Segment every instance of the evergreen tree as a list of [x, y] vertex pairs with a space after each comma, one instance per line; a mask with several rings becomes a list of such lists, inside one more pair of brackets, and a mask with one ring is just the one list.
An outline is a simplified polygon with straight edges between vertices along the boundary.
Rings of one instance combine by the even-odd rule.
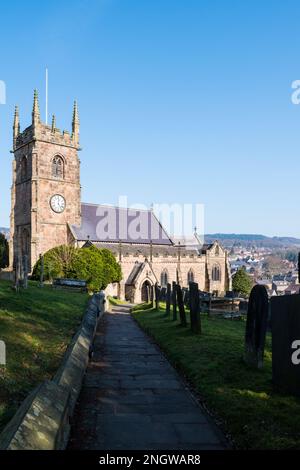
[[9, 264], [9, 249], [8, 242], [4, 234], [0, 233], [0, 268], [6, 268]]
[[240, 268], [234, 275], [232, 281], [232, 289], [240, 295], [249, 296], [251, 290], [253, 286], [253, 282], [251, 277], [249, 276], [244, 268]]

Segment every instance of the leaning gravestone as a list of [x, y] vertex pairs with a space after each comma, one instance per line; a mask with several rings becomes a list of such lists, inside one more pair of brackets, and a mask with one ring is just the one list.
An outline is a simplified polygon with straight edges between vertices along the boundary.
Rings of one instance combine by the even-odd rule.
[[160, 296], [160, 288], [157, 282], [155, 285], [155, 306], [156, 310], [159, 310], [160, 306], [159, 304]]
[[173, 282], [172, 285], [172, 302], [173, 316], [172, 320], [175, 321], [177, 320], [177, 286], [176, 282]]
[[177, 290], [177, 298], [179, 313], [180, 318], [180, 322], [182, 326], [186, 326], [187, 324], [185, 310], [183, 298], [183, 294], [181, 286], [179, 284], [176, 286]]
[[269, 304], [268, 295], [265, 287], [261, 285], [255, 285], [252, 289], [250, 295], [248, 304], [245, 339], [245, 349], [244, 360], [247, 364], [255, 367], [256, 368], [262, 368], [263, 364], [264, 349], [269, 309]]
[[198, 284], [193, 282], [192, 281], [189, 285], [189, 294], [190, 310], [190, 314], [191, 328], [192, 332], [197, 334], [201, 333], [201, 329], [200, 308], [200, 297], [199, 293]]
[[167, 284], [166, 299], [166, 315], [168, 318], [170, 314], [171, 298], [171, 284], [169, 283]]
[[272, 339], [272, 376], [274, 385], [283, 391], [294, 395], [300, 398], [300, 295], [296, 294], [294, 295], [287, 295], [276, 297], [272, 297], [271, 302], [271, 317]]
[[166, 287], [161, 287], [160, 290], [160, 301], [165, 302], [166, 300]]
[[39, 287], [41, 287], [42, 288], [44, 284], [44, 257], [41, 253], [39, 257], [40, 261], [40, 278]]

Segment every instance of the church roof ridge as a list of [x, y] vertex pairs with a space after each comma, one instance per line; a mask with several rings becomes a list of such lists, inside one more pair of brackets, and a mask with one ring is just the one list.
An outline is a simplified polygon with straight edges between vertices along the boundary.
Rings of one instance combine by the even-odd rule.
[[152, 209], [151, 208], [147, 209], [144, 209], [132, 207], [125, 207], [116, 205], [108, 204], [104, 204], [88, 203], [82, 202], [81, 205], [90, 206], [94, 206], [99, 207], [97, 206], [104, 207], [117, 209], [128, 210], [134, 210], [142, 212], [149, 212], [153, 213]]

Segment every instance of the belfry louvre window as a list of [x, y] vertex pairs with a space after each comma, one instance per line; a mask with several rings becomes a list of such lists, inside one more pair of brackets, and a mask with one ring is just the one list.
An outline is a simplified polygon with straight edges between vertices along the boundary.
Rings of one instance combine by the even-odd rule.
[[28, 175], [28, 168], [27, 157], [25, 156], [23, 156], [20, 166], [21, 166], [21, 181], [25, 181], [27, 179]]
[[64, 164], [63, 159], [59, 156], [55, 156], [52, 161], [52, 175], [54, 178], [63, 179], [64, 177]]

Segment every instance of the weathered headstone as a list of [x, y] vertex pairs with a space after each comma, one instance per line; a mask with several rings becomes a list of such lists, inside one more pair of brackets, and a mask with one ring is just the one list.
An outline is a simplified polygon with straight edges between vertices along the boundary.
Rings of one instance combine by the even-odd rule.
[[44, 257], [41, 253], [39, 257], [40, 259], [40, 280], [39, 287], [43, 288], [44, 274]]
[[198, 285], [197, 283], [191, 282], [189, 285], [189, 292], [190, 308], [190, 312], [191, 328], [192, 332], [197, 334], [201, 333], [201, 329], [200, 308], [200, 299]]
[[23, 255], [23, 285], [24, 289], [27, 289], [28, 287], [28, 257], [27, 255]]
[[172, 320], [175, 321], [177, 320], [177, 286], [176, 282], [173, 282], [172, 285], [172, 307], [173, 315]]
[[255, 285], [252, 289], [250, 294], [248, 306], [245, 337], [245, 350], [244, 359], [247, 364], [257, 368], [262, 368], [263, 364], [264, 349], [269, 309], [269, 304], [268, 295], [265, 287], [261, 285]]
[[166, 287], [161, 287], [160, 292], [160, 301], [165, 302], [166, 300]]
[[186, 307], [189, 307], [189, 289], [185, 288], [184, 291], [185, 293], [184, 298], [184, 302]]
[[160, 306], [159, 304], [160, 296], [160, 288], [157, 282], [155, 285], [155, 306], [156, 310], [159, 310]]
[[186, 326], [187, 324], [185, 310], [183, 298], [183, 294], [181, 286], [179, 284], [176, 286], [177, 290], [177, 298], [179, 313], [180, 318], [180, 322], [182, 326]]
[[20, 256], [17, 256], [16, 260], [15, 275], [15, 284], [14, 289], [15, 287], [16, 292], [19, 292], [20, 288], [22, 285], [22, 265]]
[[208, 305], [208, 316], [209, 316], [211, 311], [212, 295], [210, 292], [208, 295], [209, 296]]
[[169, 283], [167, 284], [166, 299], [166, 316], [169, 317], [170, 315], [171, 298], [171, 284]]
[[300, 397], [300, 295], [286, 295], [271, 298], [271, 317], [272, 339], [272, 378], [275, 386], [284, 392]]

